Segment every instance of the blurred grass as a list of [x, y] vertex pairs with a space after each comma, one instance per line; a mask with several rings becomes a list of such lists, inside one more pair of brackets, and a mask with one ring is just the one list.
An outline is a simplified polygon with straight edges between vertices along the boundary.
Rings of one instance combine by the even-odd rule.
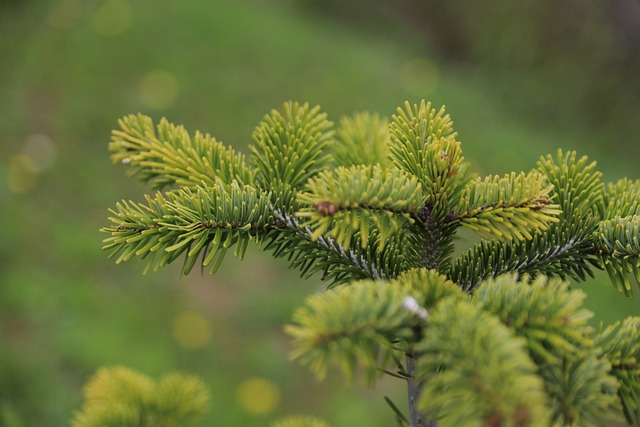
[[[81, 386], [100, 365], [120, 363], [157, 377], [176, 368], [200, 375], [212, 390], [213, 409], [201, 425], [262, 426], [282, 415], [300, 412], [325, 418], [334, 425], [386, 426], [393, 422], [392, 412], [381, 402], [386, 393], [404, 408], [402, 384], [385, 380], [377, 390], [348, 389], [338, 375], [318, 384], [307, 370], [287, 360], [288, 342], [280, 330], [303, 297], [322, 288], [317, 279], [304, 283], [282, 263], [252, 250], [242, 265], [230, 256], [219, 275], [180, 278], [176, 267], [141, 277], [142, 263], [115, 266], [100, 249], [102, 236], [97, 230], [106, 223], [107, 209], [121, 198], [138, 199], [146, 189], [109, 162], [106, 144], [118, 117], [137, 111], [207, 132], [240, 149], [247, 148], [254, 125], [271, 109], [290, 99], [319, 103], [334, 121], [344, 114], [366, 109], [389, 115], [405, 100], [431, 99], [435, 104], [446, 104], [455, 121], [466, 155], [480, 174], [532, 168], [539, 156], [560, 148], [578, 150], [599, 161], [608, 181], [627, 175], [637, 179], [636, 161], [613, 149], [608, 135], [587, 130], [578, 119], [534, 125], [520, 120], [501, 104], [499, 81], [482, 71], [447, 63], [425, 51], [423, 44], [400, 26], [391, 35], [307, 13], [283, 0], [274, 2], [218, 0], [214, 2], [33, 0], [24, 2], [0, 1], [0, 338], [0, 426], [64, 426], [81, 403]], [[595, 321], [610, 321], [639, 312], [637, 303], [616, 294], [601, 274], [583, 286], [589, 293], [588, 304], [597, 314]], [[276, 385], [279, 398], [273, 408], [262, 414], [242, 405], [236, 394], [252, 378], [263, 378]], [[204, 325], [208, 339], [190, 349], [176, 333]], [[178, 319], [192, 319], [180, 328]]]

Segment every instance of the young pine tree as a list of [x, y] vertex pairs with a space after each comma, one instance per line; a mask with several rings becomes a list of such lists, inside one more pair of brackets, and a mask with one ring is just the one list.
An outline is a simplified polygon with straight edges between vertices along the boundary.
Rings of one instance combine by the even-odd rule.
[[[293, 355], [322, 378], [331, 365], [339, 366], [350, 379], [359, 366], [373, 382], [381, 371], [407, 382], [409, 405], [407, 415], [390, 402], [399, 423], [412, 426], [585, 426], [622, 418], [631, 423], [640, 422], [640, 318], [631, 318], [597, 331], [586, 323], [591, 314], [582, 307], [584, 292], [569, 287], [566, 280], [583, 281], [596, 269], [605, 269], [617, 289], [631, 297], [633, 281], [640, 281], [640, 180], [604, 184], [594, 162], [569, 151], [542, 157], [530, 172], [476, 178], [469, 173], [450, 116], [423, 101], [416, 105], [404, 104], [390, 120], [366, 113], [342, 119], [336, 129], [319, 108], [290, 101], [267, 115], [254, 131], [249, 158], [205, 134], [191, 134], [163, 119], [156, 126], [148, 116], [130, 115], [120, 120], [110, 143], [113, 162], [126, 164], [130, 171], [159, 191], [142, 202], [122, 201], [112, 211], [105, 247], [118, 263], [140, 256], [154, 270], [180, 259], [184, 275], [197, 266], [215, 272], [229, 250], [242, 259], [250, 240], [276, 257], [283, 257], [306, 278], [318, 272], [329, 285], [327, 291], [310, 297], [295, 313], [287, 331], [293, 338]], [[481, 241], [457, 257], [454, 253], [455, 236], [463, 227], [478, 233]]]

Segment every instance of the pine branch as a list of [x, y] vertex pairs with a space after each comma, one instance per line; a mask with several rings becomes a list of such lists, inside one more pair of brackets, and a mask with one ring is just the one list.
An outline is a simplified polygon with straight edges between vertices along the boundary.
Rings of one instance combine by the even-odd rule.
[[640, 180], [632, 181], [625, 178], [614, 184], [610, 183], [604, 193], [603, 202], [601, 206], [601, 215], [604, 220], [598, 224], [597, 230], [593, 233], [594, 244], [598, 252], [600, 260], [616, 289], [629, 297], [633, 297], [632, 284], [632, 279], [640, 286], [640, 235], [639, 231], [640, 219]]
[[538, 376], [536, 367], [529, 357], [524, 340], [516, 336], [495, 317], [463, 299], [451, 297], [445, 300], [432, 312], [425, 337], [417, 348], [420, 354], [419, 369], [421, 379], [425, 381], [420, 404], [422, 409], [438, 420], [442, 427], [474, 425], [495, 426], [507, 425], [548, 427], [549, 411], [545, 405], [546, 399], [542, 382]]
[[336, 143], [333, 147], [334, 158], [337, 166], [370, 165], [378, 164], [384, 167], [390, 167], [388, 141], [389, 143], [389, 124], [387, 118], [382, 118], [377, 114], [364, 112], [355, 114], [351, 117], [345, 117], [340, 120], [336, 135]]
[[407, 101], [404, 106], [404, 110], [398, 107], [397, 114], [393, 116], [390, 126], [390, 152], [392, 161], [400, 168], [415, 176], [422, 185], [424, 193], [431, 208], [431, 220], [438, 225], [444, 222], [450, 212], [452, 202], [458, 199], [460, 191], [466, 179], [466, 165], [463, 164], [463, 160], [460, 142], [456, 140], [457, 135], [453, 130], [453, 123], [449, 115], [445, 113], [444, 106], [438, 112], [423, 100], [420, 104], [411, 106]]
[[257, 169], [256, 182], [260, 189], [274, 193], [276, 207], [290, 209], [296, 191], [304, 185], [306, 181], [330, 163], [330, 157], [324, 152], [333, 142], [333, 124], [327, 120], [327, 115], [320, 112], [320, 106], [310, 108], [308, 104], [300, 104], [296, 102], [288, 102], [283, 105], [283, 113], [274, 110], [258, 125], [253, 134], [254, 145], [249, 147], [253, 155], [251, 159], [252, 163]]
[[566, 355], [578, 354], [582, 349], [593, 347], [593, 343], [590, 337], [593, 331], [587, 322], [593, 314], [581, 307], [586, 296], [582, 291], [570, 289], [567, 283], [558, 279], [549, 279], [542, 275], [532, 281], [528, 276], [519, 278], [514, 273], [483, 282], [474, 293], [474, 299], [482, 308], [498, 317], [506, 325], [512, 328], [517, 335], [525, 338], [533, 359], [537, 363], [559, 364]]
[[545, 175], [553, 188], [549, 194], [549, 199], [557, 203], [563, 210], [558, 216], [559, 222], [550, 224], [546, 231], [532, 233], [532, 239], [511, 242], [485, 241], [478, 244], [453, 261], [449, 274], [451, 279], [467, 290], [472, 290], [484, 279], [511, 272], [517, 272], [521, 274], [540, 272], [547, 275], [584, 281], [587, 276], [593, 276], [592, 267], [601, 268], [592, 236], [598, 225], [598, 207], [602, 202], [602, 185], [600, 181], [601, 174], [595, 170], [595, 162], [589, 163], [587, 157], [583, 157], [578, 160], [575, 152], [562, 153], [559, 149], [556, 160], [551, 156], [539, 159], [538, 170]]
[[550, 204], [549, 195], [553, 187], [546, 184], [544, 176], [536, 172], [526, 174], [522, 173], [517, 175], [512, 173], [503, 177], [495, 176], [472, 182], [466, 186], [455, 210], [455, 220], [486, 238], [496, 237], [500, 239], [532, 239], [532, 233], [546, 230], [550, 224], [559, 222], [557, 217], [561, 212], [558, 205]]
[[462, 189], [467, 180], [466, 167], [463, 160], [460, 142], [456, 140], [457, 135], [453, 129], [453, 123], [449, 115], [445, 113], [444, 107], [437, 111], [423, 100], [420, 104], [411, 106], [407, 101], [403, 109], [399, 107], [390, 124], [390, 156], [395, 165], [416, 177], [422, 186], [426, 201], [420, 214], [421, 224], [414, 229], [415, 241], [422, 256], [421, 265], [427, 268], [436, 268], [441, 271], [445, 271], [454, 248], [453, 241], [458, 224], [453, 222], [452, 212], [461, 195]]
[[398, 274], [405, 264], [402, 259], [400, 249], [401, 245], [393, 237], [382, 247], [376, 239], [369, 239], [368, 246], [363, 248], [359, 241], [353, 242], [347, 250], [330, 237], [321, 236], [317, 239], [313, 239], [313, 231], [307, 226], [301, 225], [299, 219], [293, 216], [284, 214], [278, 210], [274, 210], [274, 216], [276, 220], [276, 227], [268, 232], [266, 239], [268, 243], [264, 249], [273, 251], [275, 258], [286, 257], [291, 267], [300, 270], [303, 277], [309, 277], [317, 272], [322, 271], [322, 280], [327, 280], [333, 286], [355, 280], [366, 279], [390, 279]]
[[294, 313], [294, 325], [287, 326], [287, 332], [294, 337], [294, 349], [293, 356], [312, 368], [319, 377], [323, 377], [331, 364], [339, 365], [349, 379], [353, 378], [358, 363], [364, 367], [370, 381], [376, 378], [380, 366], [385, 364], [396, 350], [412, 351], [412, 346], [422, 338], [422, 330], [428, 319], [430, 310], [447, 297], [465, 298], [460, 288], [434, 270], [415, 269], [407, 272], [390, 282], [364, 280], [323, 293], [309, 297], [304, 305]]
[[595, 245], [598, 250], [601, 262], [615, 287], [629, 297], [633, 295], [631, 280], [635, 279], [636, 284], [640, 286], [640, 235], [639, 231], [640, 219], [640, 180], [631, 181], [625, 178], [615, 183], [609, 184], [604, 194], [601, 214], [604, 219], [598, 226], [594, 234]]
[[603, 194], [602, 212], [601, 215], [603, 219], [612, 219], [616, 217], [625, 217], [629, 216], [640, 215], [640, 180], [631, 180], [627, 178], [623, 178], [615, 183], [609, 183], [606, 188]]
[[213, 186], [218, 180], [229, 183], [235, 180], [243, 185], [253, 183], [253, 173], [246, 165], [243, 155], [217, 141], [208, 134], [204, 135], [198, 132], [191, 138], [184, 127], [173, 125], [163, 118], [155, 129], [152, 118], [139, 114], [126, 116], [118, 121], [121, 130], [114, 130], [109, 147], [112, 152], [112, 162], [129, 165], [129, 175], [139, 175], [141, 180], [145, 182], [152, 181], [152, 188], [159, 189], [169, 185], [188, 187], [207, 185]]
[[84, 389], [85, 401], [81, 412], [76, 413], [72, 422], [72, 427], [142, 427], [151, 425], [158, 426], [174, 426], [191, 424], [201, 418], [208, 408], [210, 396], [201, 380], [196, 377], [180, 373], [169, 373], [158, 381], [154, 381], [147, 376], [123, 367], [116, 366], [101, 368], [91, 379]]
[[549, 183], [553, 185], [554, 202], [560, 205], [563, 213], [560, 220], [569, 221], [580, 220], [589, 217], [597, 216], [596, 212], [603, 202], [602, 193], [604, 186], [600, 181], [602, 174], [596, 170], [596, 162], [590, 162], [586, 155], [577, 160], [577, 153], [573, 151], [565, 152], [558, 150], [555, 160], [551, 155], [540, 158], [537, 164], [539, 171], [547, 176]]
[[591, 426], [602, 425], [604, 420], [614, 421], [619, 420], [620, 406], [617, 396], [618, 386], [616, 379], [608, 374], [611, 368], [609, 362], [601, 358], [599, 352], [586, 349], [581, 354], [566, 358], [559, 363], [546, 365], [540, 369], [540, 374], [544, 380], [551, 403], [552, 419], [557, 425], [570, 426]]
[[563, 227], [555, 226], [541, 234], [535, 234], [531, 240], [500, 242], [502, 241], [481, 241], [454, 260], [448, 274], [451, 279], [460, 285], [467, 291], [472, 291], [485, 279], [512, 272], [523, 274], [532, 274], [541, 273], [551, 277], [558, 277], [562, 279], [569, 277], [575, 280], [584, 281], [588, 275], [593, 277], [592, 267], [599, 268], [599, 262], [596, 256], [591, 238], [591, 226], [584, 226], [582, 222], [563, 223]]
[[552, 419], [564, 425], [584, 425], [596, 420], [615, 418], [617, 401], [616, 397], [617, 387], [616, 381], [609, 375], [610, 365], [599, 357], [600, 353], [593, 341], [593, 331], [586, 321], [593, 315], [581, 306], [586, 295], [582, 291], [570, 289], [567, 283], [557, 279], [548, 280], [544, 275], [532, 281], [526, 276], [519, 279], [516, 275], [506, 275], [483, 283], [474, 294], [474, 301], [487, 311], [495, 315], [517, 335], [527, 340], [527, 347], [534, 362], [540, 367], [539, 371], [545, 382], [545, 388], [551, 398]]
[[[199, 262], [215, 271], [232, 245], [240, 258], [252, 238], [277, 257], [283, 257], [305, 277], [320, 272], [333, 290], [308, 298], [286, 330], [294, 339], [294, 355], [321, 377], [335, 364], [351, 379], [360, 365], [372, 382], [387, 362], [394, 360], [399, 368], [395, 376], [408, 381], [411, 424], [436, 426], [496, 426], [589, 425], [623, 411], [629, 421], [640, 421], [640, 345], [637, 339], [638, 319], [615, 325], [596, 338], [587, 321], [590, 314], [582, 308], [583, 292], [571, 291], [562, 279], [584, 280], [596, 268], [606, 268], [615, 286], [630, 296], [632, 279], [640, 283], [640, 181], [621, 180], [604, 188], [594, 163], [569, 151], [540, 159], [534, 172], [469, 180], [459, 140], [449, 116], [424, 101], [398, 109], [386, 130], [384, 118], [363, 113], [341, 121], [334, 141], [332, 124], [317, 107], [292, 102], [266, 116], [254, 133], [250, 168], [242, 156], [206, 134], [193, 136], [163, 119], [155, 128], [151, 119], [140, 115], [124, 117], [111, 139], [112, 161], [129, 164], [129, 172], [159, 188], [171, 185], [179, 188], [147, 197], [145, 203], [122, 201], [113, 210], [105, 246], [118, 263], [136, 257], [147, 258], [147, 271], [184, 257], [184, 275]], [[456, 233], [462, 225], [488, 238], [451, 261]], [[398, 360], [404, 352], [406, 368]]]
[[[227, 186], [220, 182], [214, 187], [186, 188], [164, 194], [158, 192], [155, 197], [146, 196], [146, 204], [123, 201], [110, 211], [114, 216], [109, 219], [114, 225], [101, 230], [112, 235], [104, 241], [104, 249], [110, 250], [110, 257], [116, 257], [117, 264], [135, 257], [149, 258], [145, 272], [153, 266], [155, 270], [172, 262], [185, 253], [185, 260], [181, 273], [186, 274], [194, 267], [198, 257], [202, 255], [202, 267], [211, 266], [212, 273], [216, 271], [228, 249], [235, 245], [235, 255], [242, 257], [251, 238], [260, 238], [272, 221], [269, 206], [269, 196], [249, 186], [242, 186], [235, 181]], [[157, 254], [161, 254], [159, 259], [155, 260]]]
[[287, 326], [286, 332], [294, 338], [294, 348], [292, 356], [311, 368], [320, 378], [324, 377], [331, 363], [339, 366], [348, 379], [353, 380], [358, 362], [364, 369], [370, 383], [379, 375], [378, 367], [387, 363], [391, 358], [391, 353], [395, 351], [394, 347], [412, 339], [414, 335], [413, 328], [423, 320], [405, 307], [403, 302], [408, 293], [398, 286], [392, 286], [387, 282], [362, 281], [314, 295], [308, 298], [305, 304], [294, 313], [293, 320], [295, 324]]
[[618, 394], [627, 422], [636, 425], [640, 424], [640, 337], [637, 333], [640, 329], [640, 317], [631, 317], [621, 322], [617, 322], [604, 330], [597, 339], [597, 343], [602, 349], [611, 365], [611, 374], [618, 379], [620, 385]]
[[640, 284], [640, 215], [635, 215], [628, 217], [616, 217], [612, 219], [603, 221], [599, 224], [598, 229], [594, 234], [595, 243], [599, 250], [601, 260], [611, 280], [616, 288], [631, 298], [633, 294], [630, 277], [635, 279], [636, 284]]
[[308, 218], [307, 223], [314, 231], [313, 238], [317, 239], [321, 236], [327, 236], [335, 239], [338, 244], [348, 247], [354, 235], [358, 234], [362, 247], [367, 246], [370, 234], [376, 233], [382, 244], [393, 234], [414, 222], [424, 203], [419, 184], [415, 178], [411, 178], [398, 169], [385, 170], [378, 166], [355, 166], [348, 168], [340, 167], [331, 171], [322, 171], [307, 183], [306, 191], [299, 193], [298, 200], [302, 208], [296, 216]]

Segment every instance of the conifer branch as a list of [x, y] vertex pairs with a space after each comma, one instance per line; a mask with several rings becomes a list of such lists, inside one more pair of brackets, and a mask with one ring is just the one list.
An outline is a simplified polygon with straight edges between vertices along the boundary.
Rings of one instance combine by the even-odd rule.
[[560, 205], [563, 213], [561, 219], [568, 221], [583, 219], [594, 215], [594, 213], [602, 203], [602, 191], [604, 186], [600, 181], [602, 174], [596, 170], [596, 162], [590, 162], [586, 155], [578, 159], [575, 151], [564, 152], [558, 149], [555, 159], [550, 155], [540, 158], [537, 164], [539, 171], [547, 176], [548, 181], [553, 185], [554, 202]]
[[440, 273], [436, 269], [415, 268], [403, 272], [393, 281], [391, 282], [393, 286], [397, 286], [408, 291], [408, 294], [416, 298], [418, 305], [428, 310], [435, 308], [438, 303], [449, 297], [463, 297], [464, 294], [459, 285], [448, 279], [447, 276]]
[[611, 280], [616, 288], [628, 296], [633, 296], [631, 278], [635, 279], [636, 284], [640, 284], [640, 215], [635, 215], [628, 217], [618, 217], [600, 222], [597, 230], [594, 234], [595, 243], [599, 249], [601, 260]]
[[540, 374], [545, 382], [547, 393], [550, 397], [552, 420], [558, 425], [568, 426], [591, 425], [600, 425], [605, 420], [615, 421], [620, 419], [620, 403], [616, 394], [618, 390], [618, 383], [614, 377], [609, 374], [611, 367], [608, 361], [602, 358], [598, 350], [585, 349], [580, 353], [571, 355], [556, 364], [549, 364], [541, 367]]
[[611, 373], [619, 382], [618, 396], [622, 405], [624, 414], [628, 423], [636, 425], [640, 424], [640, 337], [637, 333], [640, 329], [640, 317], [632, 317], [611, 325], [602, 332], [597, 339], [597, 343], [611, 365]]
[[442, 271], [446, 270], [450, 255], [453, 251], [453, 241], [458, 224], [453, 223], [452, 214], [467, 178], [466, 170], [460, 144], [456, 139], [457, 135], [453, 129], [453, 123], [449, 115], [445, 113], [444, 106], [438, 112], [423, 100], [419, 105], [406, 102], [404, 108], [398, 108], [397, 114], [393, 116], [390, 125], [390, 156], [395, 165], [417, 178], [422, 187], [426, 200], [420, 213], [421, 224], [415, 228], [415, 242], [418, 246], [415, 251], [420, 252], [422, 260], [420, 265], [429, 268], [436, 268]]
[[614, 184], [610, 183], [604, 193], [601, 214], [604, 220], [600, 222], [593, 236], [600, 260], [615, 287], [630, 298], [633, 294], [631, 281], [635, 280], [636, 284], [640, 285], [640, 180], [632, 181], [625, 178]]
[[377, 164], [383, 167], [390, 167], [389, 154], [389, 126], [388, 119], [381, 117], [377, 114], [371, 114], [367, 112], [357, 113], [350, 117], [343, 117], [340, 121], [336, 133], [336, 142], [332, 148], [336, 166], [373, 165]]
[[403, 302], [407, 294], [404, 290], [385, 282], [362, 281], [309, 297], [304, 305], [294, 313], [293, 320], [295, 324], [287, 326], [286, 332], [294, 338], [294, 348], [292, 356], [311, 368], [320, 378], [324, 377], [331, 364], [339, 366], [348, 379], [353, 380], [358, 363], [365, 369], [367, 380], [372, 383], [379, 374], [378, 366], [385, 365], [391, 358], [390, 353], [395, 351], [396, 346], [403, 346], [414, 337], [414, 327], [420, 323], [421, 319], [405, 308]]
[[[153, 266], [155, 270], [172, 262], [184, 253], [185, 257], [182, 273], [187, 274], [194, 266], [198, 257], [202, 254], [202, 267], [212, 266], [212, 274], [218, 268], [227, 250], [236, 244], [235, 255], [242, 257], [251, 238], [260, 238], [272, 220], [268, 203], [269, 196], [249, 186], [242, 186], [234, 181], [230, 186], [219, 183], [214, 187], [186, 188], [164, 194], [158, 192], [155, 197], [146, 196], [146, 204], [123, 201], [111, 210], [113, 226], [104, 228], [104, 232], [110, 233], [111, 237], [105, 239], [103, 248], [110, 251], [110, 257], [117, 257], [116, 262], [126, 261], [135, 256], [149, 258], [145, 272]], [[155, 260], [159, 253], [161, 258]]]
[[570, 289], [567, 283], [558, 279], [549, 279], [542, 275], [533, 280], [527, 276], [519, 277], [513, 273], [483, 282], [474, 293], [474, 300], [485, 310], [500, 318], [503, 323], [513, 329], [517, 335], [527, 339], [527, 345], [534, 361], [538, 363], [558, 364], [568, 355], [579, 353], [583, 348], [593, 348], [593, 343], [590, 337], [594, 332], [587, 322], [593, 314], [581, 307], [586, 296], [582, 291]]
[[410, 105], [407, 101], [403, 109], [399, 107], [390, 124], [390, 153], [392, 161], [400, 168], [415, 176], [422, 185], [424, 193], [431, 206], [430, 216], [432, 221], [437, 224], [443, 223], [451, 211], [453, 201], [458, 200], [460, 190], [466, 179], [466, 165], [464, 165], [460, 142], [456, 140], [457, 134], [453, 130], [453, 123], [449, 115], [445, 113], [444, 106], [438, 112], [423, 100], [419, 105]]
[[603, 193], [603, 200], [601, 205], [601, 217], [605, 220], [617, 217], [628, 217], [636, 215], [640, 215], [640, 180], [630, 180], [626, 177], [614, 183], [609, 183]]
[[463, 299], [451, 297], [442, 302], [432, 313], [424, 338], [416, 348], [420, 355], [419, 367], [420, 377], [424, 382], [420, 406], [433, 419], [439, 419], [442, 427], [468, 425], [499, 426], [503, 425], [548, 427], [549, 411], [542, 381], [536, 374], [536, 367], [529, 357], [524, 340], [516, 336], [496, 318], [479, 307]]
[[540, 272], [551, 277], [558, 277], [564, 279], [569, 277], [579, 281], [584, 281], [588, 275], [593, 277], [592, 267], [599, 267], [599, 262], [594, 251], [590, 233], [591, 227], [585, 227], [582, 222], [566, 223], [563, 227], [553, 226], [543, 234], [535, 234], [531, 240], [501, 242], [496, 240], [480, 242], [454, 260], [448, 274], [453, 281], [459, 284], [467, 291], [472, 291], [485, 279], [512, 272], [523, 274]]
[[272, 250], [275, 257], [287, 257], [292, 268], [296, 268], [302, 272], [303, 277], [309, 277], [319, 271], [323, 271], [322, 280], [329, 280], [332, 286], [354, 280], [367, 279], [382, 279], [387, 280], [397, 275], [404, 264], [400, 258], [399, 245], [388, 244], [381, 247], [375, 239], [369, 240], [368, 247], [364, 248], [357, 242], [346, 249], [329, 236], [313, 239], [313, 231], [307, 226], [302, 225], [297, 217], [290, 215], [284, 214], [276, 209], [273, 213], [276, 220], [276, 228], [269, 232], [265, 238], [269, 241], [264, 250]]
[[532, 233], [546, 230], [550, 224], [559, 222], [557, 217], [561, 212], [559, 205], [550, 204], [549, 195], [553, 187], [546, 184], [544, 176], [536, 172], [532, 172], [528, 174], [521, 173], [517, 175], [512, 173], [503, 177], [495, 176], [472, 182], [466, 186], [455, 210], [455, 219], [482, 236], [488, 238], [495, 237], [499, 239], [532, 239]]
[[[105, 247], [118, 263], [135, 257], [148, 258], [147, 268], [157, 269], [183, 256], [185, 275], [199, 262], [215, 271], [230, 248], [241, 258], [250, 240], [254, 239], [277, 257], [285, 257], [305, 278], [319, 271], [333, 290], [308, 298], [286, 330], [294, 339], [293, 355], [321, 376], [335, 364], [351, 379], [360, 365], [371, 382], [391, 359], [399, 369], [394, 376], [408, 381], [411, 423], [417, 426], [483, 425], [488, 426], [588, 425], [623, 412], [629, 421], [640, 421], [640, 349], [637, 318], [610, 327], [596, 337], [586, 322], [590, 314], [580, 306], [585, 295], [558, 279], [585, 280], [595, 267], [606, 269], [616, 287], [631, 296], [631, 280], [640, 281], [640, 182], [624, 179], [605, 187], [595, 164], [571, 151], [541, 158], [534, 172], [470, 180], [450, 116], [423, 101], [397, 110], [386, 131], [384, 118], [364, 113], [340, 121], [335, 141], [331, 123], [317, 107], [292, 102], [266, 116], [254, 132], [249, 167], [241, 155], [207, 135], [189, 136], [184, 129], [162, 120], [155, 128], [151, 120], [141, 115], [124, 117], [111, 139], [112, 160], [129, 164], [129, 172], [159, 188], [172, 185], [178, 188], [146, 198], [146, 203], [123, 201], [113, 209]], [[456, 233], [462, 225], [488, 238], [451, 261]], [[398, 360], [406, 355], [406, 367]]]
[[91, 378], [84, 390], [85, 400], [82, 410], [74, 415], [72, 427], [137, 427], [154, 425], [173, 426], [184, 426], [189, 425], [202, 418], [208, 407], [210, 396], [201, 380], [194, 376], [178, 373], [167, 374], [158, 381], [154, 381], [145, 375], [120, 366], [102, 368]]
[[299, 193], [298, 200], [302, 208], [296, 215], [308, 219], [306, 223], [314, 230], [313, 238], [327, 236], [335, 239], [338, 244], [345, 247], [350, 245], [353, 236], [357, 234], [363, 247], [367, 246], [370, 235], [375, 233], [382, 245], [392, 235], [413, 222], [425, 202], [420, 190], [420, 185], [415, 178], [411, 178], [398, 169], [385, 170], [375, 164], [374, 166], [355, 166], [348, 168], [340, 167], [332, 171], [323, 171], [307, 183], [306, 191]]
[[564, 153], [559, 149], [556, 158], [549, 156], [539, 159], [538, 170], [546, 176], [548, 181], [553, 187], [548, 197], [560, 206], [562, 211], [558, 216], [558, 222], [549, 224], [546, 231], [532, 233], [531, 239], [512, 242], [482, 241], [454, 261], [449, 274], [453, 280], [467, 290], [472, 290], [484, 279], [511, 272], [517, 272], [521, 274], [538, 272], [562, 278], [569, 277], [583, 282], [587, 276], [593, 276], [592, 267], [600, 268], [601, 264], [594, 246], [593, 233], [597, 226], [597, 212], [602, 203], [601, 191], [603, 186], [600, 182], [601, 173], [596, 171], [594, 162], [589, 163], [587, 156], [578, 159], [575, 152]]
[[241, 184], [249, 184], [253, 182], [253, 172], [246, 165], [243, 155], [217, 141], [208, 134], [204, 135], [197, 131], [192, 139], [183, 126], [176, 126], [163, 119], [155, 128], [151, 118], [140, 114], [126, 116], [118, 121], [121, 130], [113, 130], [109, 148], [112, 152], [111, 161], [128, 165], [130, 175], [139, 175], [141, 180], [145, 182], [152, 181], [152, 188], [161, 189], [169, 185], [176, 185], [182, 187], [191, 187], [205, 185], [215, 185], [217, 181], [229, 183], [235, 180]]
[[259, 188], [273, 192], [276, 197], [275, 202], [278, 207], [290, 209], [296, 191], [304, 185], [306, 181], [329, 164], [331, 159], [325, 151], [333, 142], [333, 124], [327, 120], [327, 115], [320, 112], [320, 106], [310, 107], [307, 103], [287, 102], [283, 105], [283, 111], [272, 110], [271, 114], [264, 117], [263, 121], [258, 125], [253, 134], [254, 145], [249, 147], [253, 155], [251, 160], [256, 169], [256, 183]]
[[593, 330], [586, 322], [593, 315], [581, 306], [586, 295], [582, 291], [570, 289], [567, 283], [557, 279], [548, 280], [544, 275], [532, 280], [527, 276], [519, 278], [515, 275], [506, 275], [485, 282], [474, 292], [474, 301], [487, 311], [495, 315], [517, 335], [527, 339], [527, 347], [533, 360], [540, 368], [541, 375], [545, 382], [545, 389], [551, 398], [552, 419], [564, 425], [584, 425], [590, 420], [615, 418], [617, 401], [617, 383], [609, 374], [611, 366], [600, 358], [593, 339]]
[[[351, 381], [359, 363], [364, 368], [369, 381], [373, 381], [383, 366], [394, 357], [394, 352], [400, 350], [412, 355], [412, 348], [423, 337], [423, 331], [429, 320], [429, 311], [441, 301], [449, 297], [465, 298], [459, 287], [434, 270], [416, 269], [402, 273], [397, 279], [390, 282], [376, 281], [362, 281], [321, 294], [309, 297], [304, 306], [297, 310], [293, 319], [295, 323], [287, 327], [287, 332], [294, 337], [294, 356], [312, 368], [321, 379], [331, 365], [338, 365]], [[420, 382], [413, 377], [413, 370], [404, 377], [416, 385]]]

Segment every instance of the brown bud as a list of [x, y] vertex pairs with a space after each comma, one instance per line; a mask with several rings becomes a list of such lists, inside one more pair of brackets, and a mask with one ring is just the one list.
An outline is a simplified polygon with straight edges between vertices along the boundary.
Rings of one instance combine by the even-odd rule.
[[323, 201], [325, 202], [314, 203], [313, 205], [321, 215], [330, 216], [335, 215], [338, 211], [338, 207], [334, 204], [328, 201]]

